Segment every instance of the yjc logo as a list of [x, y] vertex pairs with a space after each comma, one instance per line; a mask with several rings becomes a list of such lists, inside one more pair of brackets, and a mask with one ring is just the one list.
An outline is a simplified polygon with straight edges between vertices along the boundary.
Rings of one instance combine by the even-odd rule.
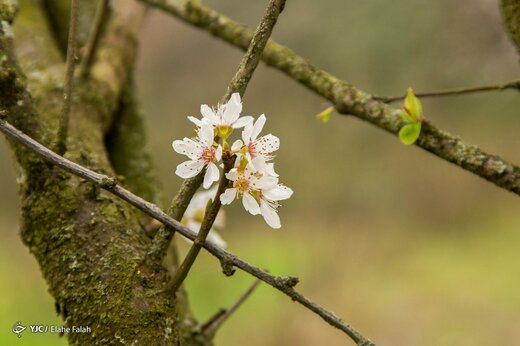
[[26, 326], [23, 326], [19, 320], [13, 327], [12, 331], [20, 337], [21, 337], [21, 333], [26, 329]]

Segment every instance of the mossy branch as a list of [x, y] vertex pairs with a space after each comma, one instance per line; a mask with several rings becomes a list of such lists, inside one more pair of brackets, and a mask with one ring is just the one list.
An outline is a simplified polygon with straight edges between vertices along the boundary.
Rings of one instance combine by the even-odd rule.
[[[278, 69], [316, 93], [329, 100], [341, 114], [352, 115], [368, 122], [386, 131], [396, 135], [404, 124], [401, 118], [401, 111], [373, 98], [373, 96], [356, 88], [350, 84], [313, 65], [288, 48], [270, 39], [262, 55], [262, 59], [267, 65]], [[430, 122], [426, 122], [423, 127], [421, 135], [414, 144], [439, 157], [483, 178], [493, 183], [499, 187], [520, 195], [520, 168], [496, 155], [490, 154], [476, 146], [465, 143], [459, 137], [437, 128]], [[238, 23], [212, 9], [197, 2], [189, 6], [181, 2], [176, 2], [160, 0], [140, 0], [144, 3], [162, 10], [190, 24], [205, 30], [231, 44], [246, 50], [254, 32], [246, 26]], [[518, 5], [518, 1], [509, 0], [503, 2]], [[512, 19], [510, 23], [519, 23]], [[519, 7], [515, 7], [516, 14]]]
[[[95, 172], [56, 154], [21, 132], [0, 117], [0, 131], [13, 140], [19, 143], [49, 162], [71, 173], [88, 181], [122, 199], [143, 212], [191, 240], [196, 241], [197, 234], [169, 216], [154, 204], [146, 201], [120, 186], [114, 178]], [[291, 298], [319, 316], [332, 326], [342, 331], [354, 340], [358, 346], [373, 346], [374, 344], [351, 326], [327, 310], [307, 298], [298, 292], [294, 288], [299, 282], [298, 278], [274, 276], [211, 243], [206, 241], [202, 246], [220, 260], [225, 275], [232, 275], [233, 267], [237, 267], [263, 281]]]

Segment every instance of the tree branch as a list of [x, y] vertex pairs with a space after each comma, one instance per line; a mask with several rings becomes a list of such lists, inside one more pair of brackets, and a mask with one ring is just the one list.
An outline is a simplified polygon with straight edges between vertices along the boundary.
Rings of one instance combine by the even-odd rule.
[[103, 26], [105, 22], [109, 9], [108, 5], [110, 0], [100, 0], [97, 6], [96, 13], [92, 27], [84, 47], [83, 50], [83, 56], [80, 64], [78, 68], [78, 74], [80, 78], [85, 78], [89, 74], [89, 70], [93, 61], [94, 56], [96, 52], [102, 31]]
[[260, 284], [261, 280], [257, 279], [248, 288], [237, 300], [233, 305], [226, 309], [221, 309], [215, 314], [206, 322], [201, 326], [201, 332], [211, 337], [213, 337], [218, 330], [229, 317], [233, 315], [236, 311], [249, 297], [254, 291], [259, 284]]
[[[393, 134], [397, 135], [404, 123], [401, 118], [401, 110], [390, 107], [384, 103], [376, 100], [369, 94], [358, 89], [346, 82], [311, 64], [288, 48], [269, 39], [261, 58], [267, 65], [275, 67], [314, 92], [329, 100], [340, 113], [357, 117]], [[504, 189], [520, 195], [520, 168], [508, 162], [497, 156], [485, 152], [476, 146], [465, 143], [458, 137], [435, 127], [432, 123], [428, 122], [423, 125], [421, 134], [415, 145], [437, 156], [485, 179]], [[193, 3], [188, 6], [184, 3], [160, 0], [141, 0], [142, 2], [167, 12], [190, 24], [201, 28], [239, 48], [246, 49], [252, 37], [251, 29], [230, 19], [211, 9], [199, 3]]]
[[217, 191], [210, 208], [207, 210], [197, 236], [184, 260], [176, 271], [171, 281], [170, 286], [173, 292], [177, 291], [187, 276], [201, 249], [211, 229], [221, 207], [220, 197], [228, 187], [230, 181], [226, 178], [226, 174], [233, 168], [235, 157], [223, 157], [224, 167], [218, 187]]
[[[449, 89], [426, 92], [421, 92], [415, 93], [414, 92], [415, 96], [423, 98], [430, 97], [437, 97], [455, 95], [462, 95], [481, 92], [492, 91], [500, 91], [508, 89], [513, 89], [520, 90], [520, 80], [515, 80], [513, 81], [496, 84], [471, 87]], [[373, 96], [373, 99], [386, 103], [389, 103], [401, 100], [403, 100], [406, 95], [402, 94], [404, 95], [398, 96], [392, 96], [388, 97], [384, 96]]]
[[[178, 232], [189, 239], [195, 241], [197, 234], [170, 217], [154, 204], [146, 201], [117, 184], [116, 179], [90, 170], [63, 157], [58, 155], [23, 133], [0, 117], [0, 131], [13, 140], [21, 144], [49, 162], [106, 190], [157, 220]], [[230, 276], [233, 272], [233, 267], [237, 267], [263, 281], [280, 291], [318, 315], [328, 323], [344, 332], [355, 341], [358, 346], [373, 346], [374, 344], [351, 326], [333, 314], [294, 290], [294, 286], [298, 283], [298, 279], [294, 277], [284, 277], [274, 276], [252, 265], [238, 257], [206, 241], [203, 245], [205, 249], [220, 260], [224, 273]], [[5, 114], [0, 113], [5, 118]]]

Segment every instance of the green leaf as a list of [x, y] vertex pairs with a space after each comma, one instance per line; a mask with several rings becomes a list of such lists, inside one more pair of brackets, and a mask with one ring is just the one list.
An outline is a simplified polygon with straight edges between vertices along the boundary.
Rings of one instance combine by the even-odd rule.
[[416, 141], [420, 134], [421, 130], [421, 123], [419, 122], [415, 122], [413, 123], [409, 123], [405, 125], [400, 129], [399, 133], [399, 137], [402, 143], [406, 145], [410, 145], [414, 143]]
[[407, 91], [407, 95], [405, 99], [404, 106], [405, 112], [407, 112], [410, 117], [416, 122], [420, 121], [422, 117], [423, 113], [422, 105], [420, 100], [414, 95], [413, 91], [410, 87]]
[[404, 110], [403, 109], [401, 116], [402, 114], [402, 119], [407, 123], [415, 123], [416, 121], [410, 117], [410, 115]]
[[316, 117], [318, 119], [322, 122], [325, 123], [329, 121], [332, 114], [334, 110], [334, 107], [330, 106], [332, 107], [329, 107], [323, 111], [317, 114]]

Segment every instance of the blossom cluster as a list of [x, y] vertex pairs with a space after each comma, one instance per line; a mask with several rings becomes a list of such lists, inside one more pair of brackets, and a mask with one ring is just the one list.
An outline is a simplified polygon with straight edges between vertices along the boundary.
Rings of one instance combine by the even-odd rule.
[[[220, 196], [220, 200], [223, 205], [227, 205], [240, 198], [245, 209], [253, 215], [262, 215], [267, 224], [273, 228], [280, 228], [281, 224], [277, 211], [280, 201], [290, 198], [293, 191], [279, 182], [279, 178], [274, 169], [274, 152], [279, 149], [280, 143], [279, 138], [271, 134], [259, 136], [267, 119], [263, 113], [255, 120], [250, 116], [241, 116], [242, 108], [242, 102], [238, 93], [234, 93], [226, 103], [213, 109], [203, 103], [200, 110], [202, 115], [201, 120], [189, 115], [188, 119], [196, 125], [196, 137], [173, 141], [172, 146], [177, 153], [185, 155], [190, 159], [177, 165], [176, 174], [180, 177], [186, 179], [195, 176], [205, 169], [203, 184], [204, 189], [210, 189], [213, 183], [218, 181], [221, 177], [222, 157], [235, 157], [234, 166], [224, 176], [231, 181], [230, 186]], [[228, 143], [229, 138], [235, 129], [242, 129], [241, 138], [233, 142], [231, 147]]]

